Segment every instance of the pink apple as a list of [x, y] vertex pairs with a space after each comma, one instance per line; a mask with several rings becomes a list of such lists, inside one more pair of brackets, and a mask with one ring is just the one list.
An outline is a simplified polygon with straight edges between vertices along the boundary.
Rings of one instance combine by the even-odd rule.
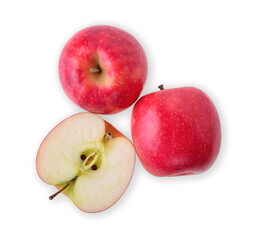
[[118, 28], [110, 26], [100, 25], [86, 28], [75, 34], [66, 44], [61, 54], [59, 62], [59, 75], [62, 86], [64, 90], [70, 99], [79, 106], [90, 112], [102, 114], [111, 114], [119, 112], [131, 106], [138, 98], [144, 86], [147, 76], [147, 60], [143, 49], [137, 40], [130, 34]]
[[203, 172], [212, 166], [219, 152], [221, 140], [221, 130], [219, 116], [213, 103], [209, 97], [202, 91], [196, 88], [190, 87], [184, 87], [182, 88], [168, 89], [152, 93], [144, 96], [138, 100], [134, 107], [131, 120], [132, 136], [136, 151], [143, 166], [150, 173], [156, 176], [173, 176], [195, 174]]

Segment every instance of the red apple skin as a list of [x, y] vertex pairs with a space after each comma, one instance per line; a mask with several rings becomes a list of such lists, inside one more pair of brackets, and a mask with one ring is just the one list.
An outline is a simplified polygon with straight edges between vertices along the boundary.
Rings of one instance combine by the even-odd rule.
[[138, 100], [133, 109], [131, 121], [132, 138], [139, 158], [145, 169], [150, 173], [156, 176], [175, 176], [202, 173], [212, 166], [219, 152], [221, 141], [221, 129], [219, 117], [215, 107], [210, 98], [202, 91], [196, 88], [190, 87], [185, 87], [181, 88], [169, 89], [152, 93], [144, 96]]
[[[104, 114], [112, 114], [117, 113], [131, 106], [138, 98], [145, 84], [147, 76], [147, 60], [143, 49], [137, 40], [130, 34], [116, 27], [102, 25], [98, 25], [83, 29], [74, 35], [66, 44], [61, 54], [59, 62], [59, 76], [61, 84], [68, 97], [76, 104], [84, 109], [93, 113]], [[93, 68], [101, 68], [100, 74], [89, 70]]]

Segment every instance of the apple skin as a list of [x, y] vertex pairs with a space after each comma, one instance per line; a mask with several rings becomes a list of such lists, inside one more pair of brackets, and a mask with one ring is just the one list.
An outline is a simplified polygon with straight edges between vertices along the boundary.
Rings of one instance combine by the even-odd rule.
[[132, 138], [139, 158], [145, 169], [150, 173], [156, 176], [176, 176], [202, 173], [211, 167], [215, 161], [220, 149], [221, 139], [221, 129], [219, 117], [215, 107], [210, 98], [202, 91], [193, 87], [183, 87], [181, 88], [169, 89], [156, 92], [146, 95], [138, 100], [133, 109], [131, 121]]
[[[75, 34], [66, 44], [61, 54], [59, 62], [59, 76], [62, 87], [69, 98], [76, 104], [89, 112], [101, 114], [112, 114], [117, 113], [131, 106], [138, 98], [144, 86], [147, 76], [147, 61], [146, 56], [142, 47], [136, 39], [128, 33], [118, 28], [104, 25], [96, 25], [82, 30]], [[101, 69], [101, 72], [91, 72], [91, 68], [96, 68]]]

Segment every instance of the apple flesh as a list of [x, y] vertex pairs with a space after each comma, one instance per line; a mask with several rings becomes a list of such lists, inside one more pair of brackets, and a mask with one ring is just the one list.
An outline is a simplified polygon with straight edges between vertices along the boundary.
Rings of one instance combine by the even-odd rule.
[[[78, 208], [86, 212], [100, 212], [112, 206], [122, 195], [126, 189], [130, 181], [133, 174], [135, 163], [135, 150], [130, 140], [123, 135], [110, 124], [97, 115], [90, 113], [79, 113], [68, 118], [59, 124], [49, 133], [40, 146], [37, 156], [36, 163], [37, 172], [40, 178], [45, 182], [55, 186], [71, 199]], [[52, 200], [58, 193], [51, 196]]]
[[130, 34], [118, 28], [110, 26], [100, 25], [86, 28], [75, 34], [66, 44], [61, 54], [59, 62], [59, 75], [61, 84], [68, 97], [76, 104], [89, 112], [101, 114], [113, 114], [121, 111], [132, 105], [138, 98], [144, 86], [147, 76], [147, 60], [143, 49], [137, 40]]
[[191, 87], [187, 87], [163, 90], [161, 86], [162, 91], [155, 92], [144, 96], [138, 100], [133, 109], [131, 124], [132, 136], [136, 151], [143, 166], [150, 173], [156, 176], [173, 176], [195, 174], [203, 172], [212, 166], [219, 152], [221, 140], [221, 130], [219, 116], [213, 103], [209, 97], [202, 91], [196, 88]]

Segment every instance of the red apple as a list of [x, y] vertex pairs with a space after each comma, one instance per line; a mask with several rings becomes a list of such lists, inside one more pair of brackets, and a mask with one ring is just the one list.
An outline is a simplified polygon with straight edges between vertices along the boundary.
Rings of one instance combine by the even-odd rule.
[[181, 88], [169, 89], [152, 93], [144, 96], [138, 100], [134, 107], [131, 120], [132, 136], [136, 151], [141, 162], [145, 169], [150, 173], [156, 176], [173, 176], [195, 174], [203, 172], [212, 166], [219, 152], [221, 140], [221, 130], [219, 116], [213, 103], [209, 97], [202, 91], [196, 88], [190, 87], [185, 87]]
[[86, 110], [94, 113], [105, 114], [111, 114], [119, 112], [131, 106], [138, 98], [144, 86], [147, 76], [147, 60], [143, 49], [137, 40], [130, 34], [118, 28], [110, 26], [100, 25], [86, 28], [75, 34], [66, 44], [61, 54], [59, 62], [59, 75], [62, 86], [69, 98], [75, 103]]

